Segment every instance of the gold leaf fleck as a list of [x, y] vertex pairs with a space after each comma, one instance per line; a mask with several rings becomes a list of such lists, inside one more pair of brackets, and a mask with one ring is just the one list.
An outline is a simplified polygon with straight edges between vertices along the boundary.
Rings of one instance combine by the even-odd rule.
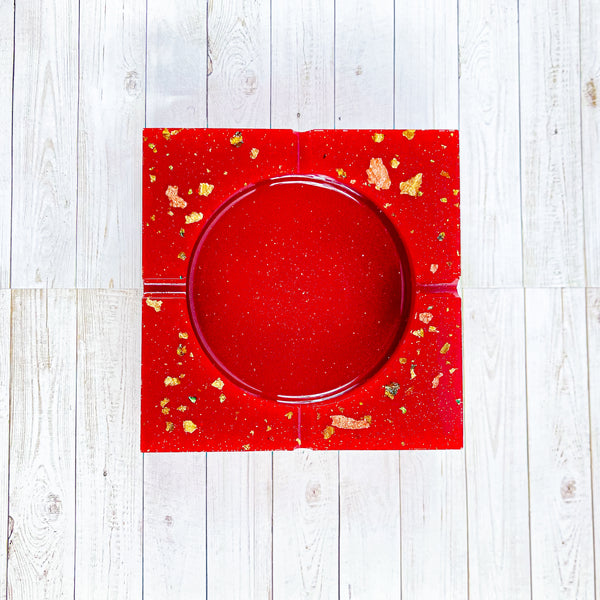
[[187, 206], [187, 202], [182, 198], [178, 194], [178, 186], [168, 186], [165, 194], [169, 200], [169, 206], [177, 208], [184, 208]]
[[224, 386], [224, 383], [222, 379], [221, 378], [217, 378], [216, 380], [211, 383], [211, 385], [219, 390], [222, 390]]
[[376, 190], [384, 189], [386, 190], [390, 188], [391, 182], [388, 172], [381, 158], [371, 158], [370, 163], [370, 167], [367, 169], [368, 183], [375, 185]]
[[400, 183], [400, 193], [409, 195], [415, 197], [419, 192], [423, 177], [422, 173], [418, 173], [413, 177], [406, 181]]
[[332, 426], [337, 428], [344, 429], [364, 429], [370, 427], [370, 422], [365, 418], [357, 420], [343, 415], [331, 415], [332, 422]]
[[168, 432], [172, 432], [174, 429], [174, 423], [170, 422], [166, 422], [166, 431]]
[[442, 176], [446, 178], [450, 178], [450, 175], [447, 171], [443, 170], [442, 170], [440, 174]]
[[323, 431], [323, 436], [326, 440], [330, 438], [335, 432], [335, 431], [334, 427], [330, 426], [327, 426]]
[[146, 304], [157, 312], [161, 312], [162, 301], [158, 300], [153, 300], [149, 298], [146, 299]]
[[431, 325], [428, 327], [428, 331], [431, 332], [436, 332], [438, 331], [436, 327]]
[[421, 329], [411, 331], [411, 333], [417, 337], [422, 338], [424, 337], [424, 331], [421, 327]]
[[246, 444], [242, 446], [242, 449], [245, 451], [249, 451], [250, 449], [250, 444]]
[[164, 398], [160, 403], [161, 408], [163, 408], [168, 404], [170, 400], [168, 398]]
[[382, 133], [376, 133], [374, 134], [373, 134], [372, 138], [374, 142], [379, 143], [383, 141], [384, 139], [384, 134]]
[[220, 403], [224, 403], [226, 399], [226, 398], [225, 394], [221, 393], [219, 396], [219, 399]]
[[214, 187], [214, 185], [207, 183], [201, 183], [199, 184], [198, 193], [202, 196], [208, 196], [213, 191]]
[[241, 132], [237, 131], [230, 139], [230, 144], [236, 147], [240, 147], [243, 143], [243, 137]]
[[251, 159], [256, 159], [259, 153], [259, 149], [257, 148], [252, 148], [250, 152], [250, 155]]
[[347, 175], [343, 168], [338, 168], [337, 167], [336, 172], [339, 177], [345, 178]]
[[185, 345], [179, 344], [178, 348], [177, 349], [177, 354], [180, 356], [182, 356], [186, 354], [187, 353], [187, 349]]
[[188, 333], [184, 332], [179, 332], [179, 338], [182, 339], [188, 339]]
[[181, 405], [177, 407], [177, 410], [181, 412], [185, 412], [187, 410], [187, 406], [183, 405]]
[[432, 388], [437, 388], [440, 380], [443, 375], [443, 373], [438, 373], [440, 374], [436, 375], [432, 381]]
[[426, 324], [428, 324], [433, 318], [433, 314], [429, 312], [423, 312], [418, 315], [419, 320]]
[[391, 159], [390, 163], [391, 167], [395, 169], [399, 166], [400, 163], [395, 157]]
[[405, 364], [407, 363], [407, 359], [403, 357], [399, 358], [400, 365], [401, 364]]
[[393, 382], [384, 386], [384, 395], [389, 398], [392, 399], [398, 394], [400, 387], [398, 383], [397, 382]]
[[289, 420], [290, 419], [293, 417], [293, 413], [294, 412], [290, 411], [289, 412], [285, 414], [285, 418], [286, 416]]
[[170, 408], [168, 407], [164, 407], [161, 412], [163, 413], [161, 414], [165, 414], [165, 415], [170, 413]]
[[178, 255], [178, 259], [185, 260], [187, 258], [185, 253], [184, 252], [180, 252]]
[[164, 380], [164, 385], [167, 386], [175, 386], [180, 384], [180, 379], [176, 377], [167, 376]]
[[197, 426], [193, 421], [189, 420], [185, 420], [184, 422], [183, 420], [183, 428], [186, 433], [192, 433], [197, 430]]
[[203, 219], [203, 214], [199, 212], [193, 212], [188, 215], [185, 216], [185, 222], [186, 224], [190, 224], [198, 222]]
[[152, 174], [149, 175], [149, 176], [152, 183], [156, 181], [156, 175]]
[[434, 273], [438, 270], [438, 264], [431, 264], [430, 269], [431, 272]]
[[403, 136], [409, 140], [411, 140], [414, 138], [415, 132], [417, 130], [408, 129], [403, 131]]
[[441, 355], [442, 354], [446, 354], [449, 350], [450, 348], [450, 344], [449, 343], [445, 343], [440, 350]]
[[459, 193], [459, 189], [453, 189], [453, 193], [456, 197]]

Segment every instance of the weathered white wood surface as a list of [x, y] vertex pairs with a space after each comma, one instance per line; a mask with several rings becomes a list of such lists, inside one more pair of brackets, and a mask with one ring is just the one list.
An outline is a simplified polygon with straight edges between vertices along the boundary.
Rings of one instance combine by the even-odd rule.
[[9, 598], [70, 599], [74, 596], [75, 537], [76, 353], [76, 292], [72, 290], [14, 290], [12, 296], [10, 442], [9, 513], [13, 530], [8, 545], [7, 594]]
[[[207, 527], [206, 542], [207, 564], [207, 594], [209, 598], [260, 599], [272, 596], [272, 504], [272, 453], [256, 453], [215, 453], [207, 455]], [[209, 73], [207, 87], [207, 123], [209, 127], [270, 127], [270, 3], [265, 0], [236, 0], [225, 3], [209, 0], [207, 22]]]
[[[12, 174], [12, 94], [14, 34], [14, 2], [10, 0], [0, 0], [0, 22], [3, 26], [0, 30], [0, 79], [3, 83], [0, 89], [0, 129], [3, 133], [3, 142], [0, 146], [0, 289], [10, 287], [11, 232]], [[0, 590], [2, 582], [0, 578]]]
[[526, 291], [527, 373], [529, 468], [531, 536], [531, 570], [533, 598], [547, 599], [560, 598], [583, 600], [594, 598], [593, 524], [591, 498], [590, 447], [590, 426], [588, 408], [588, 370], [584, 358], [586, 354], [586, 311], [584, 290], [532, 289]]
[[[273, 598], [321, 599], [338, 598], [338, 532], [339, 528], [338, 485], [339, 473], [337, 452], [274, 452], [273, 457], [273, 540]], [[277, 128], [290, 128], [298, 130], [334, 127], [334, 5], [316, 0], [300, 3], [293, 0], [272, 3], [272, 16], [271, 126]]]
[[464, 287], [517, 287], [522, 285], [521, 202], [519, 146], [519, 94], [518, 7], [516, 2], [488, 0], [460, 0], [460, 99], [461, 191], [462, 265]]
[[[184, 599], [206, 597], [206, 457], [205, 453], [175, 454], [151, 454], [144, 455], [144, 512], [143, 581], [144, 599], [180, 598]], [[161, 52], [147, 51], [146, 122], [147, 127], [206, 127], [207, 36], [206, 31], [206, 1], [194, 0], [178, 2], [176, 11], [160, 0], [149, 0], [147, 7], [147, 48], [160, 48]]]
[[33, 0], [16, 4], [15, 25], [13, 128], [13, 144], [12, 268], [11, 284], [13, 288], [74, 287], [76, 282], [76, 237], [78, 58], [78, 4], [73, 0], [58, 2]]
[[[41, 598], [333, 598], [600, 598], [600, 537], [592, 515], [600, 515], [600, 381], [596, 364], [600, 346], [600, 292], [600, 269], [598, 142], [600, 138], [598, 2], [430, 0], [415, 4], [406, 0], [356, 1], [181, 0], [174, 5], [158, 1], [0, 2], [0, 103], [4, 144], [0, 144], [0, 346], [0, 457], [0, 521], [7, 541], [0, 555], [0, 598]], [[138, 454], [139, 297], [128, 289], [140, 286], [139, 212], [139, 149], [145, 105], [147, 126], [338, 128], [367, 127], [457, 127], [460, 107], [462, 177], [465, 400], [465, 452], [380, 453]], [[1, 290], [12, 288], [105, 288], [81, 290]], [[576, 288], [523, 290], [522, 285]]]
[[494, 600], [530, 598], [529, 521], [526, 382], [525, 375], [525, 330], [524, 295], [522, 289], [465, 289], [463, 318], [464, 354], [469, 359], [464, 366], [466, 444], [465, 449], [468, 501], [469, 592], [471, 598], [484, 598]]
[[580, 63], [579, 58], [579, 12], [577, 2], [559, 0], [526, 1], [519, 2], [521, 166], [521, 183], [523, 210], [524, 281], [526, 286], [585, 286], [584, 263], [583, 216], [581, 173]]
[[[8, 487], [9, 465], [9, 421], [10, 399], [10, 352], [1, 352], [0, 357], [0, 447], [2, 451], [0, 455], [0, 535], [2, 539], [8, 540], [12, 528], [8, 514], [8, 501], [9, 491]], [[10, 348], [11, 326], [11, 290], [0, 290], [0, 348]], [[5, 567], [7, 558], [7, 543], [0, 544], [0, 598], [5, 598], [6, 588], [6, 571]]]
[[109, 288], [128, 289], [141, 287], [141, 151], [140, 131], [144, 124], [144, 89], [146, 0], [89, 0], [81, 4], [79, 56], [79, 103], [77, 237], [77, 286], [85, 288]]
[[[590, 365], [588, 374], [589, 378], [589, 396], [591, 444], [593, 494], [594, 526], [596, 595], [599, 595], [598, 585], [600, 578], [600, 537], [597, 524], [600, 523], [600, 478], [600, 371]], [[600, 288], [588, 289], [586, 298], [587, 306], [588, 357], [600, 357]]]
[[598, 42], [598, 33], [600, 29], [600, 4], [595, 0], [580, 0], [580, 31], [581, 71], [582, 165], [585, 229], [586, 285], [593, 287], [600, 286], [600, 218], [600, 51], [600, 46]]
[[139, 452], [139, 394], [140, 330], [141, 306], [139, 293], [102, 290], [79, 290], [78, 295], [77, 401], [76, 490], [76, 576], [75, 597], [84, 600], [101, 595], [107, 599], [141, 599], [142, 587], [142, 508], [143, 480], [142, 457]]

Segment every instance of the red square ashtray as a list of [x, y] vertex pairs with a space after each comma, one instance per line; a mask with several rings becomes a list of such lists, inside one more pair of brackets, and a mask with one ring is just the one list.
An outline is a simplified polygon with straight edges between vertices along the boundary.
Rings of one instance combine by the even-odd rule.
[[143, 219], [142, 404], [141, 451], [219, 451], [315, 449], [401, 449], [462, 447], [462, 400], [461, 309], [457, 288], [460, 271], [458, 132], [435, 130], [319, 130], [300, 133], [288, 130], [145, 129], [143, 140]]

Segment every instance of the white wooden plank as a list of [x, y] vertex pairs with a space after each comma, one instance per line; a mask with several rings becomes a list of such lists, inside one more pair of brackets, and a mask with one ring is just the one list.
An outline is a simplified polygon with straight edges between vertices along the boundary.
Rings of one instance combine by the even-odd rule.
[[600, 354], [600, 288], [587, 289], [587, 299], [588, 365], [589, 387], [589, 406], [590, 414], [592, 482], [593, 486], [592, 493], [593, 518], [594, 526], [596, 598], [600, 592], [597, 585], [600, 581], [600, 454], [600, 371], [592, 366], [597, 364], [597, 358]]
[[85, 599], [96, 597], [131, 599], [142, 598], [142, 499], [143, 481], [142, 457], [139, 451], [139, 426], [140, 300], [137, 293], [100, 290], [80, 290], [78, 294], [77, 418], [76, 473], [76, 539], [75, 598]]
[[[278, 598], [302, 598], [319, 599], [338, 598], [338, 452], [291, 451], [273, 454], [273, 597]], [[272, 87], [271, 121], [272, 127], [304, 130], [334, 127], [334, 2], [286, 0], [272, 4]]]
[[272, 4], [272, 76], [271, 125], [276, 128], [290, 128], [300, 131], [334, 126], [334, 3], [315, 0], [300, 2], [293, 0], [281, 0]]
[[529, 461], [532, 595], [534, 599], [550, 600], [554, 598], [584, 600], [594, 598], [594, 575], [590, 467], [590, 443], [589, 430], [585, 292], [581, 289], [528, 289], [526, 295], [526, 337]]
[[460, 48], [461, 66], [460, 89], [460, 110], [461, 180], [463, 283], [465, 287], [509, 287], [522, 285], [522, 251], [519, 142], [519, 91], [518, 22], [517, 3], [511, 0], [461, 0], [460, 5]]
[[580, 30], [581, 36], [580, 47], [581, 51], [582, 119], [581, 129], [582, 135], [583, 190], [584, 198], [586, 272], [588, 286], [600, 287], [600, 233], [597, 225], [600, 221], [600, 163], [600, 50], [598, 42], [598, 31], [600, 31], [600, 6], [596, 0], [580, 0]]
[[[399, 597], [400, 591], [399, 457], [397, 452], [340, 452], [339, 579], [339, 597], [345, 599], [366, 597], [389, 598]], [[394, 1], [390, 0], [370, 4], [353, 0], [336, 4], [335, 21], [335, 126], [339, 128], [392, 128], [394, 121]]]
[[167, 598], [193, 599], [206, 597], [206, 464], [204, 453], [145, 454], [144, 501], [144, 599], [149, 600], [163, 600]]
[[92, 288], [141, 288], [141, 166], [140, 137], [144, 122], [144, 89], [146, 0], [89, 0], [81, 4], [80, 33], [80, 69], [78, 164], [77, 260], [77, 286]]
[[236, 453], [208, 455], [207, 464], [207, 598], [225, 598], [233, 600], [261, 600], [272, 597], [272, 453]]
[[206, 0], [181, 0], [177, 2], [176, 11], [171, 4], [162, 0], [148, 0], [147, 45], [147, 101], [146, 126], [151, 127], [206, 127], [206, 85], [207, 75]]
[[468, 506], [469, 588], [471, 598], [495, 600], [530, 598], [530, 577], [526, 398], [524, 297], [523, 290], [465, 289], [463, 294], [465, 308], [464, 323], [465, 415]]
[[[8, 543], [0, 545], [0, 599], [6, 598], [6, 576], [7, 546], [10, 542], [12, 527], [12, 518], [9, 524], [8, 505], [9, 447], [10, 375], [10, 352], [1, 352], [0, 357], [0, 446], [1, 450], [0, 455], [0, 539], [6, 539]], [[0, 290], [0, 348], [10, 348], [11, 321], [11, 290]]]
[[273, 458], [273, 598], [321, 599], [338, 598], [338, 453], [302, 450], [291, 452], [275, 452]]
[[353, 452], [347, 451], [340, 454], [340, 598], [350, 600], [354, 598], [377, 598], [382, 600], [399, 598], [401, 593], [401, 562], [399, 529], [400, 525], [400, 508], [398, 466], [398, 452], [387, 451], [369, 452]]
[[208, 0], [208, 35], [209, 59], [208, 70], [208, 118], [210, 127], [270, 127], [270, 0], [233, 0], [226, 2]]
[[14, 290], [12, 317], [10, 440], [9, 512], [14, 526], [8, 550], [8, 598], [72, 599], [74, 594], [75, 482], [76, 326], [76, 296], [74, 290]]
[[544, 0], [540, 2], [519, 2], [521, 149], [523, 224], [524, 279], [525, 286], [584, 286], [583, 221], [582, 206], [579, 33], [579, 3], [560, 0]]
[[370, 3], [357, 0], [346, 0], [336, 3], [335, 26], [335, 111], [337, 128], [367, 128], [392, 127], [394, 120], [394, 0], [382, 0]]
[[[206, 594], [206, 455], [202, 453], [144, 454], [144, 596], [147, 600], [169, 598], [203, 598]], [[147, 12], [147, 127], [201, 127], [206, 125], [206, 63], [207, 59], [206, 32], [206, 0], [186, 0], [177, 3], [177, 11], [170, 5], [159, 0], [149, 0]]]
[[402, 598], [444, 598], [460, 599], [468, 597], [467, 564], [466, 502], [464, 459], [464, 451], [415, 451], [401, 454], [401, 520], [402, 542]]
[[[237, 453], [211, 453], [207, 455], [207, 594], [208, 598], [259, 599], [272, 597], [272, 453]], [[207, 25], [209, 56], [207, 94], [207, 122], [209, 127], [268, 127], [270, 123], [270, 2], [266, 0], [234, 0], [225, 3], [209, 0]]]
[[77, 164], [77, 112], [78, 84], [77, 80], [78, 4], [73, 0], [59, 2], [33, 1], [17, 4], [15, 23], [15, 59], [13, 140], [12, 287], [73, 287], [75, 283]]
[[[14, 37], [14, 2], [10, 0], [0, 0], [0, 22], [2, 26], [0, 33], [0, 81], [4, 82], [0, 91], [0, 130], [4, 132], [4, 140], [0, 147], [0, 288], [8, 288], [10, 284], [11, 220], [11, 211], [12, 193], [11, 189], [12, 153], [12, 92]], [[1, 582], [0, 578], [0, 589], [2, 589]]]
[[457, 3], [444, 0], [426, 0], [415, 3], [411, 0], [395, 0], [395, 105], [396, 127], [417, 129], [424, 128], [458, 129], [458, 81]]

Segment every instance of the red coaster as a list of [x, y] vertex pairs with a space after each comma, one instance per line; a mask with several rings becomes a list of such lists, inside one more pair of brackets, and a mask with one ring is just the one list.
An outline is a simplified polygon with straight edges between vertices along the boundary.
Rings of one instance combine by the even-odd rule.
[[455, 290], [460, 272], [459, 240], [458, 133], [451, 131], [315, 131], [300, 133], [284, 130], [144, 130], [144, 213], [143, 256], [144, 290], [142, 366], [142, 451], [199, 451], [292, 449], [300, 446], [322, 449], [462, 448], [462, 391], [460, 301]]

